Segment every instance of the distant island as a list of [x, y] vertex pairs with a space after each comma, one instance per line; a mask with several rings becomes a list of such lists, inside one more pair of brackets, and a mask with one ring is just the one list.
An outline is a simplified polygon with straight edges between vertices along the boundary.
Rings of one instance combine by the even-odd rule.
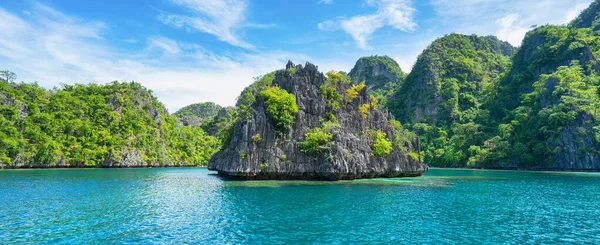
[[545, 25], [530, 30], [518, 49], [492, 36], [450, 34], [433, 41], [418, 58], [410, 73], [405, 73], [392, 58], [385, 56], [361, 57], [349, 72], [339, 71], [319, 72], [314, 64], [298, 65], [288, 63], [286, 68], [263, 75], [241, 92], [235, 107], [224, 107], [208, 102], [187, 106], [170, 115], [150, 90], [134, 82], [115, 82], [104, 85], [90, 84], [65, 85], [49, 90], [34, 84], [14, 82], [16, 76], [7, 70], [0, 73], [0, 168], [103, 167], [207, 166], [229, 177], [267, 179], [347, 179], [377, 177], [416, 176], [422, 174], [429, 166], [504, 169], [600, 171], [600, 66], [597, 59], [600, 55], [600, 1], [595, 1], [567, 26]]

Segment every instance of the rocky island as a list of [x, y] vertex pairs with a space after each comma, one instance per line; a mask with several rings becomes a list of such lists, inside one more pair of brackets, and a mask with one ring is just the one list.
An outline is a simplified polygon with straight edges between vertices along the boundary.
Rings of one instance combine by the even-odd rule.
[[377, 99], [369, 94], [368, 89], [364, 84], [352, 84], [348, 76], [339, 72], [329, 72], [326, 77], [314, 64], [298, 65], [288, 62], [286, 69], [277, 71], [272, 81], [263, 84], [253, 92], [254, 100], [244, 111], [240, 111], [239, 119], [232, 125], [229, 139], [225, 143], [221, 150], [213, 155], [209, 161], [208, 169], [218, 171], [219, 175], [240, 179], [323, 179], [330, 180], [387, 177], [419, 176], [428, 169], [419, 154], [419, 140], [415, 135], [408, 132], [385, 110], [378, 110]]

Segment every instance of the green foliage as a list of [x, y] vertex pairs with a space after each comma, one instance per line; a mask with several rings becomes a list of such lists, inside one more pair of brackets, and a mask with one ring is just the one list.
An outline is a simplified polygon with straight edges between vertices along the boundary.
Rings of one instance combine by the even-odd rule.
[[295, 115], [298, 111], [298, 107], [295, 95], [290, 93], [285, 90], [281, 89], [277, 86], [265, 86], [259, 95], [265, 98], [266, 111], [270, 114], [275, 121], [275, 126], [280, 130], [284, 129], [291, 125], [294, 121]]
[[371, 148], [375, 156], [385, 156], [390, 154], [392, 150], [393, 149], [392, 144], [387, 137], [386, 133], [382, 132], [379, 130], [375, 131], [371, 131], [371, 139], [372, 141]]
[[253, 141], [257, 142], [262, 140], [262, 138], [260, 134], [261, 133], [258, 133], [256, 134], [251, 137]]
[[588, 28], [592, 27], [595, 31], [599, 23], [599, 19], [600, 7], [600, 1], [594, 1], [585, 9], [581, 12], [579, 16], [570, 22], [568, 26], [574, 28]]
[[338, 90], [338, 86], [342, 84], [351, 84], [351, 82], [346, 74], [342, 72], [330, 71], [327, 74], [327, 78], [323, 85], [320, 86], [320, 91], [321, 95], [333, 109], [339, 109], [342, 102], [344, 98], [342, 94]]
[[188, 117], [193, 117], [197, 118], [202, 121], [209, 120], [213, 119], [218, 113], [222, 108], [222, 107], [212, 102], [207, 102], [203, 103], [197, 103], [186, 106], [180, 109], [173, 114], [179, 118]]
[[339, 127], [339, 124], [331, 121], [326, 121], [319, 127], [314, 128], [308, 131], [305, 135], [305, 140], [298, 143], [301, 145], [304, 152], [318, 153], [324, 150], [329, 150], [332, 143], [333, 134], [332, 133], [332, 129], [335, 127]]
[[512, 46], [493, 37], [468, 36], [456, 34], [451, 34], [434, 41], [419, 57], [412, 71], [408, 76], [406, 81], [387, 104], [391, 112], [410, 129], [416, 132], [420, 136], [422, 149], [424, 153], [424, 161], [433, 166], [463, 166], [470, 157], [468, 149], [473, 145], [480, 145], [493, 134], [495, 128], [490, 121], [486, 104], [491, 96], [495, 93], [495, 86], [500, 78], [502, 73], [508, 69], [510, 64], [510, 56], [514, 50]]
[[10, 82], [14, 82], [15, 81], [17, 76], [16, 75], [15, 73], [8, 70], [0, 70], [0, 81], [4, 80], [5, 81]]
[[387, 107], [388, 97], [393, 96], [406, 79], [407, 74], [403, 72], [395, 60], [387, 56], [376, 56], [362, 57], [360, 58], [350, 72], [349, 75], [354, 83], [364, 82], [383, 107]]
[[286, 71], [292, 74], [295, 74], [297, 70], [295, 67], [291, 67], [286, 70]]
[[243, 150], [240, 150], [239, 155], [240, 160], [244, 160], [245, 159], [247, 155], [247, 151], [245, 149], [241, 149]]
[[118, 161], [123, 153], [134, 150], [148, 163], [165, 163], [201, 165], [205, 164], [218, 147], [219, 141], [215, 138], [205, 134], [201, 128], [185, 126], [176, 127], [176, 116], [169, 116], [163, 106], [150, 91], [135, 82], [127, 83], [114, 82], [106, 85], [88, 84], [64, 85], [60, 88], [49, 90], [44, 89], [35, 84], [22, 83], [18, 84], [0, 81], [0, 96], [13, 102], [0, 105], [0, 162], [8, 164], [20, 163], [38, 165], [50, 165], [62, 162], [71, 166], [95, 166], [111, 157]]
[[275, 77], [276, 71], [274, 71], [264, 75], [254, 78], [254, 82], [249, 86], [244, 89], [238, 97], [237, 100], [236, 107], [241, 108], [249, 108], [256, 100], [256, 94], [261, 91], [265, 87], [271, 85]]
[[[355, 83], [363, 82], [370, 88], [374, 90], [382, 89], [387, 83], [397, 83], [401, 84], [406, 74], [402, 71], [397, 62], [388, 56], [376, 56], [361, 57], [356, 63], [350, 72], [349, 75]], [[387, 73], [384, 76], [383, 72]], [[376, 69], [378, 72], [374, 72]]]
[[[501, 143], [506, 145], [500, 148], [483, 147], [486, 154], [493, 153], [498, 155], [486, 155], [480, 152], [477, 158], [484, 162], [490, 162], [496, 160], [504, 160], [503, 156], [510, 156], [518, 160], [520, 166], [530, 166], [545, 167], [551, 165], [556, 153], [551, 143], [559, 138], [563, 129], [582, 116], [588, 115], [592, 116], [597, 108], [593, 106], [600, 100], [596, 89], [599, 83], [596, 75], [588, 75], [576, 60], [571, 66], [558, 67], [557, 71], [552, 74], [541, 74], [539, 80], [533, 83], [533, 91], [522, 95], [519, 106], [510, 112], [504, 120], [510, 123], [500, 124], [498, 128], [499, 136], [492, 138], [496, 144]], [[594, 129], [594, 125], [584, 122], [578, 128], [582, 138], [586, 135], [599, 135], [598, 129]]]

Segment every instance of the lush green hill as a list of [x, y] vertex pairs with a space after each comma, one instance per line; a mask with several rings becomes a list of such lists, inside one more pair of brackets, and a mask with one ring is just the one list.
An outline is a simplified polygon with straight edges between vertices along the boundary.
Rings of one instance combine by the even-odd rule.
[[202, 103], [197, 103], [186, 106], [180, 109], [172, 115], [177, 117], [182, 125], [188, 126], [199, 126], [203, 123], [214, 119], [218, 114], [222, 107], [212, 102], [206, 102]]
[[88, 84], [64, 85], [60, 88], [47, 90], [35, 84], [13, 83], [2, 80], [0, 86], [0, 166], [7, 167], [113, 167], [180, 165], [203, 165], [218, 147], [218, 140], [205, 134], [202, 129], [187, 126], [177, 127], [175, 117], [169, 115], [162, 105], [151, 92], [137, 83], [124, 83], [114, 82], [106, 85]]
[[361, 57], [356, 63], [348, 75], [356, 85], [363, 81], [368, 88], [369, 88], [371, 93], [379, 100], [379, 104], [382, 108], [387, 106], [387, 100], [391, 95], [395, 94], [398, 89], [404, 82], [407, 74], [402, 71], [397, 62], [388, 56], [376, 56]]
[[492, 119], [497, 124], [497, 134], [485, 141], [481, 148], [473, 148], [474, 155], [470, 162], [484, 166], [508, 166], [524, 168], [551, 169], [600, 169], [600, 138], [597, 109], [600, 105], [598, 93], [600, 67], [596, 58], [600, 49], [600, 38], [589, 28], [572, 28], [561, 26], [545, 25], [529, 32], [514, 57], [512, 67], [499, 82], [496, 92], [489, 105]]
[[479, 145], [486, 137], [485, 133], [489, 124], [487, 117], [488, 112], [484, 105], [494, 90], [496, 82], [500, 76], [510, 65], [510, 55], [516, 50], [509, 44], [490, 36], [485, 36], [450, 34], [436, 40], [423, 51], [403, 85], [390, 99], [389, 108], [397, 119], [417, 132], [421, 138], [421, 145], [425, 155], [425, 162], [435, 166], [458, 166], [465, 163], [468, 158], [468, 150], [471, 145]]

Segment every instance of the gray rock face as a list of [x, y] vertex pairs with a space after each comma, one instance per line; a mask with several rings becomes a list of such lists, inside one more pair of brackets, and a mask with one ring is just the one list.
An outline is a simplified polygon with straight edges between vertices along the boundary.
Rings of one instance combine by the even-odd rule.
[[594, 138], [593, 129], [596, 124], [592, 115], [588, 113], [581, 112], [574, 121], [572, 121], [564, 128], [560, 132], [559, 138], [548, 143], [558, 151], [554, 166], [553, 168], [565, 170], [592, 171], [590, 170], [597, 171], [600, 167], [600, 146]]
[[[292, 126], [281, 132], [276, 131], [272, 117], [265, 111], [265, 100], [259, 96], [251, 108], [249, 117], [238, 120], [235, 124], [230, 142], [225, 144], [221, 151], [212, 156], [208, 166], [209, 169], [218, 171], [220, 175], [243, 179], [325, 179], [329, 180], [385, 177], [418, 176], [429, 168], [418, 159], [414, 159], [403, 150], [394, 148], [388, 156], [374, 156], [371, 146], [372, 141], [367, 130], [381, 130], [391, 141], [397, 129], [388, 123], [392, 117], [387, 111], [371, 110], [364, 119], [358, 107], [363, 104], [370, 104], [371, 100], [366, 88], [361, 90], [356, 98], [334, 110], [321, 96], [320, 88], [327, 78], [312, 64], [294, 66], [290, 61], [286, 68], [296, 67], [295, 74], [283, 69], [277, 72], [273, 84], [295, 95], [299, 109]], [[305, 134], [311, 129], [321, 126], [328, 112], [334, 114], [341, 127], [332, 128], [333, 139], [329, 149], [318, 153], [304, 152], [300, 142], [305, 140]], [[418, 151], [418, 140], [406, 142], [404, 146], [409, 151]], [[336, 90], [343, 92], [352, 85], [340, 83]], [[255, 135], [260, 135], [260, 140], [256, 139]]]
[[29, 114], [29, 108], [28, 108], [27, 104], [24, 103], [8, 96], [2, 93], [0, 93], [0, 104], [12, 105], [16, 105], [16, 106], [19, 111], [19, 114], [18, 112], [19, 117], [24, 118], [28, 116]]

